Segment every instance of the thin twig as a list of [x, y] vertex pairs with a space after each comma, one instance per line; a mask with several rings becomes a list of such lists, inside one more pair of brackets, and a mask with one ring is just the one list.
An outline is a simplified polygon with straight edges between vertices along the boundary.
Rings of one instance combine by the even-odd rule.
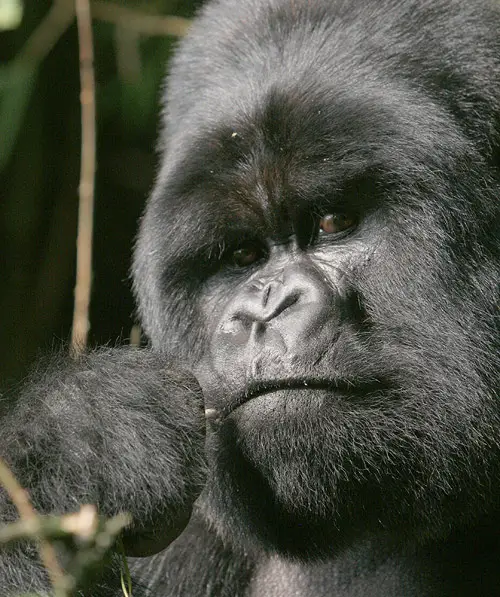
[[69, 27], [73, 21], [75, 16], [75, 9], [72, 1], [64, 0], [55, 0], [52, 6], [46, 15], [25, 43], [23, 47], [16, 58], [16, 62], [22, 64], [29, 64], [30, 67], [35, 67], [42, 62]]
[[[183, 36], [189, 27], [191, 21], [181, 17], [147, 14], [109, 2], [98, 0], [92, 3], [92, 16], [100, 20], [115, 24], [148, 36], [163, 35]], [[75, 15], [75, 4], [70, 0], [55, 0], [53, 4], [43, 19], [27, 40], [15, 59], [17, 63], [26, 63], [33, 67], [41, 63], [73, 22]]]
[[[37, 520], [37, 514], [32, 504], [26, 491], [22, 488], [13, 474], [5, 462], [0, 457], [0, 483], [5, 489], [17, 510], [22, 521], [35, 524]], [[56, 592], [60, 594], [64, 594], [65, 577], [57, 559], [56, 552], [50, 543], [40, 539], [39, 546], [39, 550], [40, 558], [48, 573], [52, 584]]]
[[92, 16], [97, 19], [115, 24], [125, 28], [130, 29], [147, 36], [161, 36], [170, 35], [179, 37], [185, 35], [190, 25], [190, 20], [181, 17], [171, 16], [163, 16], [148, 14], [110, 2], [100, 0], [92, 1]]
[[22, 519], [28, 520], [36, 516], [36, 512], [34, 510], [27, 493], [19, 484], [7, 464], [0, 457], [0, 484], [4, 487]]
[[95, 82], [93, 62], [93, 47], [92, 24], [89, 0], [75, 0], [78, 30], [80, 62], [82, 139], [81, 146], [81, 166], [79, 196], [79, 206], [77, 248], [77, 264], [74, 309], [71, 348], [74, 355], [80, 354], [86, 347], [90, 325], [89, 320], [89, 313], [92, 278], [92, 254], [93, 232], [94, 194], [96, 161], [95, 88]]

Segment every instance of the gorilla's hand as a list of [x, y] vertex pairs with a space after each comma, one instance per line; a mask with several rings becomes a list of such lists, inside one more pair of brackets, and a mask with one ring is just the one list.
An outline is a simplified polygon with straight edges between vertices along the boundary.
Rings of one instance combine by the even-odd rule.
[[[134, 522], [124, 538], [127, 554], [144, 555], [161, 550], [180, 534], [190, 517], [192, 506], [205, 482], [205, 422], [203, 400], [198, 383], [191, 375], [169, 367], [162, 358], [149, 351], [123, 348], [99, 350], [84, 356], [76, 362], [66, 359], [53, 359], [48, 366], [34, 372], [13, 405], [7, 397], [0, 408], [0, 452], [8, 461], [23, 486], [27, 488], [37, 508], [44, 512], [60, 513], [75, 510], [81, 503], [95, 503], [103, 516], [127, 510], [132, 516]], [[7, 521], [16, 516], [6, 496], [0, 493], [0, 520]]]

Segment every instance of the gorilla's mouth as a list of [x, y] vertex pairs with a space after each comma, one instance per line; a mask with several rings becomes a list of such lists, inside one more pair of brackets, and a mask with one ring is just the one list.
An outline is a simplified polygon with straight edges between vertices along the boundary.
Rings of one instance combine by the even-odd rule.
[[387, 380], [375, 379], [366, 382], [341, 379], [334, 380], [318, 379], [303, 379], [289, 379], [250, 383], [243, 394], [232, 397], [220, 413], [220, 420], [224, 419], [235, 410], [244, 404], [261, 396], [284, 391], [316, 391], [327, 392], [340, 397], [351, 400], [358, 400], [377, 397], [387, 393], [392, 386]]

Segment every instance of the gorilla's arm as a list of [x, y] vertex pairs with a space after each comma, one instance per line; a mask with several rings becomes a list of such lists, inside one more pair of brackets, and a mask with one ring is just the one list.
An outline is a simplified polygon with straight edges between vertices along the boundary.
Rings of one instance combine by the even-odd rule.
[[[222, 597], [243, 597], [249, 595], [248, 589], [254, 572], [255, 559], [254, 554], [220, 538], [213, 530], [208, 522], [196, 510], [187, 527], [180, 537], [167, 549], [149, 558], [133, 558], [129, 559], [134, 597], [171, 596], [195, 597], [199, 596]], [[102, 593], [107, 597], [112, 593]]]
[[[27, 488], [36, 507], [42, 512], [62, 513], [77, 510], [80, 504], [93, 502], [104, 516], [127, 510], [135, 521], [123, 541], [129, 554], [153, 553], [164, 547], [180, 533], [189, 519], [192, 505], [205, 482], [204, 442], [205, 430], [203, 401], [197, 382], [191, 375], [168, 368], [160, 357], [148, 351], [129, 349], [104, 349], [89, 354], [76, 361], [54, 357], [50, 363], [38, 368], [17, 395], [4, 397], [0, 405], [0, 453], [8, 462], [22, 485]], [[20, 590], [44, 588], [44, 575], [29, 546], [0, 553], [0, 593], [4, 596]], [[5, 493], [0, 490], [0, 520], [5, 523], [18, 516]]]

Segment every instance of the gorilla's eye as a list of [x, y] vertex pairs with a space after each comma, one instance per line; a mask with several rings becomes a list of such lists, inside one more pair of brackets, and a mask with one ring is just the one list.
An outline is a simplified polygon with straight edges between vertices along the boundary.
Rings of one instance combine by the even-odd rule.
[[326, 234], [331, 234], [333, 235], [342, 233], [352, 228], [356, 225], [357, 221], [354, 215], [342, 213], [337, 213], [335, 214], [327, 214], [320, 218], [319, 223], [319, 227], [322, 232]]
[[263, 251], [257, 245], [249, 243], [240, 247], [232, 253], [232, 260], [234, 264], [239, 267], [245, 267], [250, 265], [261, 259], [263, 255]]

